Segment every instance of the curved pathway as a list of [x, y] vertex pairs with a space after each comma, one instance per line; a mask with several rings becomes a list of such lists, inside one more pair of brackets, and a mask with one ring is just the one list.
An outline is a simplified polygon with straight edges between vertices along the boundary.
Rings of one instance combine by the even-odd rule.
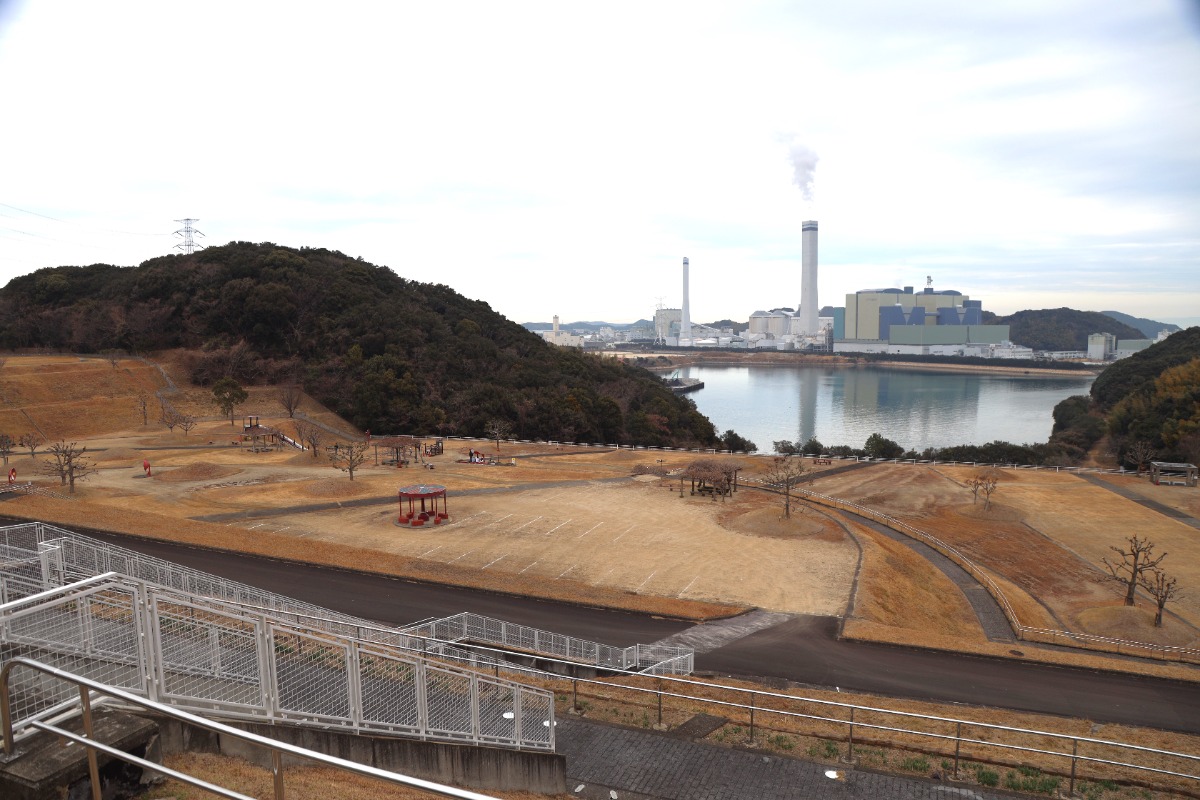
[[840, 512], [852, 518], [858, 523], [907, 546], [943, 573], [962, 591], [989, 641], [1004, 642], [1016, 642], [1012, 628], [997, 601], [979, 581], [946, 556], [926, 544], [864, 517], [839, 509]]

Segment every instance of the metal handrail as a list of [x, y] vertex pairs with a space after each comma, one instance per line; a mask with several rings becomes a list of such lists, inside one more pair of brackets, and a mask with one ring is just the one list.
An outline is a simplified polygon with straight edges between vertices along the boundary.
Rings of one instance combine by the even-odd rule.
[[21, 666], [79, 686], [84, 735], [80, 736], [47, 723], [33, 723], [37, 728], [83, 745], [87, 750], [92, 799], [101, 800], [101, 787], [98, 768], [97, 751], [128, 761], [234, 800], [252, 800], [246, 796], [108, 746], [93, 739], [91, 701], [92, 692], [155, 712], [182, 722], [263, 747], [271, 752], [275, 800], [287, 800], [283, 774], [283, 756], [288, 755], [314, 761], [322, 765], [459, 800], [498, 800], [494, 797], [384, 770], [316, 752], [219, 723], [124, 691], [24, 657], [15, 657], [0, 667], [0, 714], [2, 718], [4, 755], [11, 758], [15, 745], [10, 712], [9, 677], [14, 667]]

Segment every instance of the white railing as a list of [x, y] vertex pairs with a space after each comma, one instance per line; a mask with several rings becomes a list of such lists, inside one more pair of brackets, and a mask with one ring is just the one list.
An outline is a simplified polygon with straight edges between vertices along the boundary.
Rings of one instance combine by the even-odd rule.
[[82, 717], [82, 735], [63, 728], [51, 721], [34, 721], [30, 727], [56, 736], [86, 749], [91, 796], [98, 800], [102, 795], [99, 768], [99, 753], [127, 762], [231, 800], [254, 800], [248, 796], [101, 743], [93, 735], [93, 707], [112, 700], [166, 717], [265, 749], [270, 752], [274, 800], [287, 800], [284, 755], [314, 762], [320, 765], [373, 778], [392, 784], [461, 800], [496, 800], [489, 796], [379, 769], [278, 741], [201, 717], [33, 660], [21, 657], [5, 663], [0, 671], [0, 715], [3, 719], [3, 750], [6, 757], [15, 753], [15, 730], [12, 724], [11, 695], [12, 675], [17, 669], [66, 686], [67, 693], [75, 696], [71, 706], [77, 706]]
[[623, 648], [597, 643], [501, 620], [470, 612], [466, 612], [406, 628], [405, 632], [435, 640], [480, 643], [506, 648], [522, 653], [551, 656], [575, 664], [583, 664], [605, 669], [642, 671], [653, 674], [691, 674], [695, 652], [689, 648], [666, 645], [634, 645]]
[[[108, 573], [0, 605], [0, 662], [23, 655], [151, 699], [202, 713], [269, 723], [282, 722], [377, 735], [392, 735], [518, 748], [553, 750], [553, 697], [550, 692], [422, 658], [411, 652], [287, 624], [266, 615]], [[64, 701], [52, 686], [19, 684], [13, 713], [18, 729], [57, 712]]]

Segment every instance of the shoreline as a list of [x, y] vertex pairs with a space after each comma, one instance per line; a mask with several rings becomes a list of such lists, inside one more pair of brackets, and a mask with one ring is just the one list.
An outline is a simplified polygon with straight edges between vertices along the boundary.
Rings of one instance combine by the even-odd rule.
[[872, 361], [841, 355], [813, 355], [790, 353], [755, 352], [737, 353], [701, 353], [652, 352], [635, 354], [623, 353], [615, 356], [624, 360], [640, 358], [655, 359], [667, 359], [665, 363], [643, 367], [651, 371], [668, 370], [683, 366], [716, 367], [731, 366], [787, 367], [810, 366], [828, 366], [850, 368], [875, 367], [915, 370], [1039, 376], [1046, 377], [1097, 377], [1099, 370], [1071, 370], [1050, 368], [996, 365], [915, 362], [898, 360]]

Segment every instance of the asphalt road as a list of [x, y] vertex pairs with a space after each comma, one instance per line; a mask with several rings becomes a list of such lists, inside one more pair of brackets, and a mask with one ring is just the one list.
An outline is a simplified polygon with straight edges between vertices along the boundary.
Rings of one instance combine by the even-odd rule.
[[[825, 617], [799, 617], [696, 657], [696, 670], [721, 674], [781, 678], [809, 685], [900, 697], [1016, 709], [1200, 734], [1200, 684], [880, 645], [837, 640], [837, 619]], [[689, 627], [688, 623], [632, 613], [583, 608], [567, 604], [413, 582], [345, 570], [302, 565], [110, 534], [87, 532], [95, 537], [148, 554], [367, 619], [396, 624], [468, 611], [616, 646], [652, 642]]]

